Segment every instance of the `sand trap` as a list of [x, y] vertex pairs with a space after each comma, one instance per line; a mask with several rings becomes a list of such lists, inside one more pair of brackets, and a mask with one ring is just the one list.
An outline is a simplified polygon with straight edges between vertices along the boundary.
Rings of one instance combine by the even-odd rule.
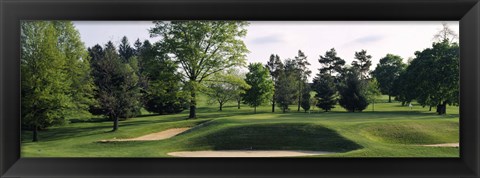
[[182, 157], [289, 157], [308, 156], [317, 155], [332, 154], [335, 152], [315, 151], [311, 151], [289, 150], [257, 150], [259, 151], [252, 150], [246, 151], [248, 150], [227, 150], [223, 151], [194, 151], [172, 152], [167, 154], [171, 156]]
[[173, 128], [175, 129], [170, 129], [160, 132], [150, 134], [135, 138], [123, 139], [118, 139], [104, 140], [98, 141], [101, 142], [112, 142], [131, 141], [150, 141], [167, 139], [186, 131], [187, 130], [191, 128]]
[[422, 145], [422, 146], [437, 147], [459, 147], [459, 143], [445, 143], [443, 144], [436, 144]]

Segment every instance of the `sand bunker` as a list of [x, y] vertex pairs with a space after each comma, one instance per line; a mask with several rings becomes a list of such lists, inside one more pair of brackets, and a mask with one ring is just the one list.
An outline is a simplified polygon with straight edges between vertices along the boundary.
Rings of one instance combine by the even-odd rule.
[[173, 128], [175, 129], [170, 129], [160, 132], [150, 134], [135, 138], [124, 139], [120, 139], [102, 140], [98, 142], [112, 142], [131, 141], [150, 141], [167, 139], [186, 131], [187, 130], [191, 128]]
[[167, 154], [171, 156], [182, 157], [289, 157], [308, 156], [317, 155], [332, 154], [335, 152], [315, 151], [311, 151], [289, 150], [257, 150], [259, 151], [251, 150], [227, 150], [223, 151], [192, 151], [172, 152]]
[[437, 147], [459, 147], [459, 143], [445, 143], [443, 144], [436, 144], [422, 145], [422, 146]]

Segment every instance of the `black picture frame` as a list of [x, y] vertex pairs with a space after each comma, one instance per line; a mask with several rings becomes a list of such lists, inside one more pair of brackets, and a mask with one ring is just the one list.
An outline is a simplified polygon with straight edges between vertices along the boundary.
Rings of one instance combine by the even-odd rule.
[[[0, 0], [0, 68], [0, 177], [466, 177], [480, 177], [480, 121], [479, 93], [480, 89], [479, 75], [480, 63], [480, 5], [477, 0], [300, 0], [138, 0]], [[20, 43], [20, 20], [173, 20], [171, 19], [231, 20], [360, 20], [387, 21], [422, 20], [437, 21], [456, 20], [460, 21], [461, 72], [460, 137], [460, 158], [331, 158], [311, 159], [289, 158], [220, 158], [210, 159], [186, 158], [20, 158]]]

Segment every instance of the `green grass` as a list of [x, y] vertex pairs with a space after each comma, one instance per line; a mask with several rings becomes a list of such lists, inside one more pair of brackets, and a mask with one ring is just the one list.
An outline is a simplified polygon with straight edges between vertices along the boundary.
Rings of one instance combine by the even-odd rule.
[[[205, 101], [205, 97], [199, 96], [198, 118], [187, 120], [188, 110], [179, 114], [171, 115], [153, 116], [145, 110], [141, 112], [146, 115], [120, 122], [120, 129], [116, 132], [110, 132], [113, 123], [99, 119], [91, 119], [50, 128], [39, 133], [39, 142], [31, 142], [31, 131], [22, 131], [22, 157], [169, 157], [167, 153], [175, 151], [200, 150], [226, 150], [230, 149], [277, 150], [314, 150], [336, 152], [335, 154], [318, 156], [322, 157], [459, 157], [459, 148], [424, 147], [419, 145], [426, 144], [452, 143], [459, 142], [459, 107], [447, 106], [447, 115], [442, 116], [436, 115], [434, 111], [429, 112], [427, 108], [423, 108], [414, 103], [413, 109], [396, 102], [388, 103], [388, 97], [382, 96], [375, 105], [375, 112], [372, 112], [371, 104], [363, 113], [348, 113], [338, 105], [332, 112], [325, 113], [316, 108], [309, 113], [297, 112], [297, 107], [292, 105], [289, 113], [281, 113], [277, 107], [275, 113], [271, 113], [271, 106], [267, 105], [257, 108], [257, 113], [253, 114], [253, 108], [242, 105], [242, 109], [237, 109], [235, 103], [228, 103], [220, 113], [216, 104], [209, 104]], [[193, 127], [193, 129], [171, 138], [158, 141], [103, 143], [97, 143], [98, 140], [117, 138], [131, 138], [178, 127]]]

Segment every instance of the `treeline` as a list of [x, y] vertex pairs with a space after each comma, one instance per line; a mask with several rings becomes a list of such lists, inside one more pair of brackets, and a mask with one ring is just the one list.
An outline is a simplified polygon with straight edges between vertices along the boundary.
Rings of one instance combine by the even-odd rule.
[[[274, 113], [277, 106], [283, 112], [288, 112], [294, 103], [297, 111], [309, 111], [313, 105], [328, 112], [338, 104], [350, 112], [363, 111], [369, 104], [373, 104], [380, 91], [384, 94], [391, 96], [405, 104], [415, 100], [423, 106], [436, 107], [439, 114], [445, 114], [446, 104], [458, 104], [459, 84], [459, 46], [445, 36], [431, 47], [415, 53], [416, 57], [407, 64], [403, 64], [401, 57], [390, 54], [381, 59], [374, 71], [370, 71], [372, 57], [364, 50], [355, 53], [355, 60], [349, 65], [339, 57], [333, 48], [317, 59], [321, 66], [311, 85], [307, 80], [313, 73], [307, 68], [310, 64], [301, 50], [295, 58], [281, 60], [279, 56], [272, 54], [266, 64], [256, 63], [249, 64], [247, 74], [240, 69], [246, 66], [245, 55], [248, 51], [242, 39], [246, 35], [248, 22], [234, 21], [155, 21], [149, 32], [152, 37], [159, 36], [160, 40], [153, 42], [136, 40], [131, 47], [127, 37], [123, 38], [117, 47], [111, 42], [86, 48], [72, 22], [64, 21], [21, 21], [21, 60], [22, 128], [33, 130], [33, 141], [38, 141], [38, 130], [65, 122], [66, 118], [78, 117], [81, 113], [98, 115], [102, 115], [113, 122], [113, 132], [119, 129], [119, 120], [138, 116], [143, 108], [150, 112], [161, 114], [171, 114], [189, 110], [189, 118], [196, 118], [197, 92], [207, 95], [210, 103], [218, 103], [220, 111], [227, 102], [235, 101], [239, 110], [242, 102], [256, 109], [260, 105], [270, 103]], [[311, 96], [312, 90], [316, 95]], [[449, 29], [445, 26], [444, 31]]]
[[[423, 107], [429, 107], [430, 112], [434, 106], [438, 114], [446, 114], [446, 105], [459, 105], [459, 45], [453, 41], [458, 36], [444, 23], [443, 28], [435, 36], [436, 42], [429, 48], [415, 52], [415, 58], [409, 59], [408, 63], [403, 63], [403, 59], [399, 55], [388, 54], [380, 60], [378, 65], [371, 72], [372, 58], [364, 49], [355, 53], [355, 57], [351, 64], [346, 64], [344, 59], [338, 57], [334, 47], [318, 57], [321, 67], [313, 80], [313, 85], [308, 85], [307, 78], [313, 73], [306, 68], [309, 64], [304, 53], [299, 50], [297, 56], [293, 59], [286, 59], [282, 61], [278, 55], [272, 54], [263, 68], [261, 63], [250, 64], [246, 80], [251, 87], [243, 96], [244, 102], [255, 108], [265, 103], [271, 103], [273, 113], [278, 106], [283, 112], [288, 111], [293, 104], [297, 105], [297, 112], [302, 108], [306, 113], [312, 105], [327, 112], [339, 105], [350, 112], [362, 112], [369, 104], [373, 104], [372, 108], [374, 111], [376, 98], [382, 94], [388, 95], [388, 102], [392, 102], [392, 97], [401, 102], [402, 106], [415, 100]], [[314, 98], [310, 94], [311, 90], [315, 93]]]
[[143, 42], [137, 40], [132, 47], [125, 36], [118, 47], [111, 42], [86, 49], [71, 21], [21, 21], [22, 114], [22, 128], [33, 130], [33, 141], [38, 141], [38, 130], [65, 122], [65, 118], [78, 116], [82, 113], [100, 114], [113, 121], [113, 131], [117, 131], [119, 120], [134, 117], [140, 114], [141, 108], [160, 114], [178, 113], [189, 107], [189, 118], [196, 118], [196, 93], [201, 91], [209, 95], [211, 99], [220, 103], [220, 110], [225, 102], [235, 99], [240, 104], [240, 97], [249, 87], [240, 76], [241, 72], [227, 71], [245, 65], [245, 53], [248, 52], [241, 38], [246, 35], [247, 22], [233, 21], [175, 21], [169, 22], [159, 21], [153, 22], [155, 26], [149, 30], [150, 36], [160, 36], [161, 40], [151, 43], [147, 40]]
[[[446, 114], [446, 105], [459, 105], [459, 45], [453, 41], [458, 36], [444, 23], [443, 28], [435, 36], [436, 42], [429, 48], [415, 52], [415, 58], [409, 59], [408, 63], [403, 63], [403, 59], [399, 55], [388, 54], [381, 59], [373, 71], [370, 70], [372, 57], [364, 50], [355, 53], [355, 57], [351, 64], [346, 64], [344, 59], [338, 57], [334, 48], [319, 56], [318, 61], [321, 67], [313, 80], [313, 84], [309, 85], [306, 80], [311, 74], [307, 67], [309, 65], [303, 52], [299, 50], [297, 56], [293, 59], [286, 59], [282, 61], [278, 55], [272, 54], [264, 67], [259, 63], [250, 64], [246, 80], [251, 87], [243, 96], [244, 102], [255, 108], [265, 103], [271, 103], [273, 113], [277, 105], [283, 112], [288, 111], [290, 105], [296, 104], [299, 112], [301, 107], [305, 112], [309, 110], [311, 106], [315, 106], [327, 112], [339, 105], [350, 112], [361, 112], [370, 104], [374, 105], [377, 97], [381, 94], [389, 95], [389, 103], [392, 97], [401, 102], [402, 106], [415, 100], [422, 106], [431, 108], [436, 107], [437, 114]], [[310, 91], [314, 91], [315, 95], [311, 98]]]
[[[329, 112], [337, 103], [348, 111], [354, 112], [364, 110], [379, 94], [377, 81], [369, 77], [369, 69], [371, 65], [371, 56], [366, 54], [365, 50], [355, 53], [355, 59], [350, 66], [345, 64], [345, 60], [338, 57], [335, 49], [331, 49], [318, 59], [319, 62], [322, 66], [313, 80], [313, 85], [309, 84], [308, 79], [312, 72], [308, 69], [309, 63], [304, 53], [300, 49], [295, 59], [286, 59], [282, 61], [278, 55], [272, 54], [269, 60], [265, 66], [259, 63], [250, 64], [246, 80], [251, 87], [244, 95], [244, 102], [255, 108], [265, 102], [270, 102], [272, 106], [272, 112], [275, 112], [275, 107], [279, 107], [283, 113], [289, 111], [291, 105], [295, 104], [297, 112], [303, 109], [304, 112], [310, 111], [312, 105]], [[311, 90], [316, 93], [312, 99]]]

